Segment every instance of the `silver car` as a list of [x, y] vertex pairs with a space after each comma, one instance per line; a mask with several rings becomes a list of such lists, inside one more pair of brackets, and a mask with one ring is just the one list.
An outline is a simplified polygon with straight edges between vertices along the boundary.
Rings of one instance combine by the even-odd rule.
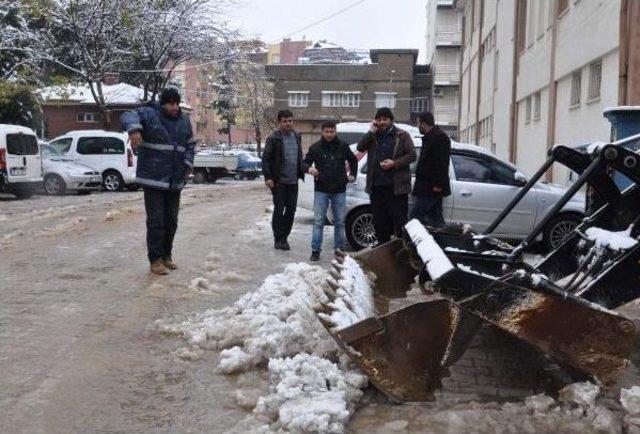
[[45, 192], [50, 195], [62, 195], [70, 191], [81, 192], [87, 192], [100, 190], [102, 185], [102, 178], [100, 172], [93, 168], [81, 162], [61, 154], [52, 147], [41, 143], [40, 148], [41, 150]]
[[[469, 224], [476, 232], [484, 231], [528, 180], [514, 165], [502, 161], [485, 149], [477, 146], [457, 143], [452, 143], [450, 171], [451, 187], [451, 195], [443, 200], [443, 209], [445, 221]], [[494, 233], [496, 237], [509, 240], [523, 239], [545, 215], [564, 193], [565, 189], [556, 185], [539, 182], [522, 200], [512, 212], [501, 224]], [[356, 182], [348, 186], [347, 199], [346, 236], [353, 248], [357, 250], [377, 244], [372, 218], [369, 196], [365, 191], [367, 164], [367, 157], [365, 154], [359, 162], [360, 173]], [[568, 233], [572, 232], [584, 216], [585, 208], [584, 195], [576, 195], [546, 227], [542, 238], [547, 248], [552, 248], [561, 242]], [[301, 186], [299, 206], [313, 210], [313, 178], [308, 174]], [[418, 154], [421, 148], [416, 146]], [[415, 171], [415, 162], [411, 171]]]

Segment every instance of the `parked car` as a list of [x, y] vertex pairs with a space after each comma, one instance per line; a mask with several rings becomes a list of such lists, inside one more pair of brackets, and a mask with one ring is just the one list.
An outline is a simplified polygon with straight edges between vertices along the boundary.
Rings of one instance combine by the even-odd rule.
[[0, 124], [0, 192], [10, 193], [19, 198], [29, 198], [43, 185], [41, 157], [38, 148], [36, 135], [33, 130], [25, 127], [14, 125]]
[[[480, 232], [487, 228], [523, 185], [528, 181], [515, 165], [500, 160], [486, 149], [473, 145], [452, 142], [450, 173], [452, 194], [443, 200], [443, 214], [446, 222], [459, 222], [470, 225], [475, 230]], [[510, 240], [523, 239], [544, 216], [547, 210], [555, 204], [566, 190], [561, 186], [539, 182], [524, 198], [493, 234], [499, 238]], [[365, 182], [367, 167], [367, 158], [366, 153], [359, 162], [359, 175], [356, 183], [349, 185], [347, 191], [346, 235], [348, 240], [354, 249], [358, 250], [376, 245], [376, 240], [369, 197], [365, 190]], [[576, 196], [565, 206], [559, 214], [544, 230], [542, 239], [547, 248], [555, 247], [576, 227], [584, 216], [585, 204], [584, 196]], [[313, 178], [307, 174], [301, 187], [299, 205], [304, 208], [313, 210]], [[416, 148], [418, 155], [421, 149], [421, 143]], [[412, 166], [412, 172], [415, 172], [415, 162]]]
[[136, 175], [136, 166], [137, 158], [128, 141], [128, 135], [124, 133], [112, 132], [101, 130], [79, 130], [69, 132], [50, 141], [49, 145], [61, 154], [76, 159], [100, 172], [103, 186], [107, 191], [118, 191], [127, 188], [133, 190], [137, 188], [135, 181]]
[[261, 173], [261, 159], [254, 156], [248, 151], [216, 151], [206, 150], [195, 153], [194, 162], [194, 183], [198, 184], [207, 183], [215, 183], [219, 178], [228, 177], [233, 177], [237, 179], [246, 179], [253, 180], [259, 177]]
[[44, 144], [40, 146], [42, 161], [44, 183], [44, 191], [49, 195], [63, 195], [68, 192], [87, 192], [100, 190], [102, 183], [102, 178], [100, 172], [93, 168], [79, 161], [63, 155], [59, 153], [51, 146]]

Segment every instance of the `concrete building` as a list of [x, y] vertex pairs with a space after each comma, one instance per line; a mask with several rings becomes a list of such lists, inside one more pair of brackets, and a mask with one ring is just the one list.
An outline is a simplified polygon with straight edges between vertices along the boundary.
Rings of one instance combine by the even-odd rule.
[[393, 108], [397, 122], [410, 122], [417, 112], [430, 108], [431, 88], [432, 83], [429, 65], [416, 65], [419, 50], [403, 49], [370, 50], [371, 64], [310, 64], [288, 65], [266, 65], [267, 73], [274, 81], [274, 112], [284, 109], [290, 109], [294, 114], [296, 121], [296, 128], [303, 134], [303, 144], [305, 148], [319, 138], [321, 122], [326, 120], [364, 122], [370, 122], [378, 107], [388, 107]]
[[271, 65], [286, 64], [297, 64], [300, 57], [302, 57], [305, 49], [312, 44], [312, 41], [300, 40], [302, 41], [293, 41], [289, 38], [285, 38], [280, 42], [268, 45], [267, 64]]
[[427, 25], [426, 48], [427, 62], [431, 65], [433, 73], [433, 111], [437, 124], [453, 138], [457, 139], [458, 129], [460, 91], [460, 78], [462, 27], [462, 13], [455, 7], [454, 0], [427, 0]]
[[[463, 50], [461, 74], [460, 140], [479, 144], [493, 150], [501, 157], [513, 161], [526, 172], [531, 173], [542, 164], [550, 147], [557, 143], [573, 145], [596, 141], [608, 141], [610, 134], [610, 124], [603, 116], [603, 108], [628, 102], [620, 101], [620, 24], [626, 0], [526, 0], [506, 1], [458, 0], [455, 7], [463, 14]], [[556, 169], [547, 179], [564, 184], [568, 178], [566, 171]]]

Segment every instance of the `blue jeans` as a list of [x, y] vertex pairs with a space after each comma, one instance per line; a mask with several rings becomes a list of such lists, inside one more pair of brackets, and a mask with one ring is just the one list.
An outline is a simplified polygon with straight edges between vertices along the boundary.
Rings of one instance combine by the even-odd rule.
[[411, 212], [410, 219], [417, 219], [423, 223], [436, 228], [444, 226], [445, 222], [443, 216], [442, 197], [433, 195], [431, 196], [423, 196], [415, 197], [415, 202]]
[[347, 192], [333, 194], [315, 191], [314, 198], [314, 216], [312, 240], [311, 247], [313, 251], [322, 251], [323, 233], [328, 208], [330, 203], [332, 209], [334, 224], [334, 249], [344, 249], [345, 243], [346, 193]]

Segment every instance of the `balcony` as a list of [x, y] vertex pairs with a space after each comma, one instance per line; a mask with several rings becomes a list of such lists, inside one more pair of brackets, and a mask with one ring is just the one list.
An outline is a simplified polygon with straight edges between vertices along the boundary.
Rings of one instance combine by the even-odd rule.
[[437, 98], [434, 101], [434, 116], [437, 124], [442, 125], [457, 125], [458, 121], [458, 105], [439, 105]]
[[435, 68], [434, 83], [437, 86], [455, 86], [460, 84], [460, 65], [442, 65], [436, 64], [434, 68]]
[[455, 26], [441, 26], [436, 28], [436, 46], [461, 46], [462, 40], [462, 28]]

